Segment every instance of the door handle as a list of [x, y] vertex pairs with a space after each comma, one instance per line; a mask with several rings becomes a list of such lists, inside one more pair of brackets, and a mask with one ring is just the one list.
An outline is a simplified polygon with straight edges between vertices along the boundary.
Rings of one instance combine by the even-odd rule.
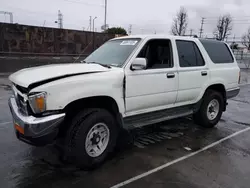
[[175, 74], [173, 73], [167, 73], [167, 78], [174, 78], [175, 76]]
[[208, 74], [207, 71], [202, 71], [201, 74], [202, 76], [206, 76]]

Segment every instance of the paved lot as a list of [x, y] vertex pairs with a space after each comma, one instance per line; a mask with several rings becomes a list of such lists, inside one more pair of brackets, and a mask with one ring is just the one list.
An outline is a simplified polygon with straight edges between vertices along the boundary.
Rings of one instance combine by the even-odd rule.
[[[247, 129], [250, 127], [250, 85], [242, 86], [240, 94], [234, 99], [229, 101], [228, 110], [223, 115], [222, 119], [216, 128], [212, 129], [203, 129], [195, 125], [190, 118], [183, 118], [135, 130], [131, 133], [131, 137], [124, 135], [123, 138], [127, 142], [122, 143], [117, 149], [113, 157], [97, 170], [89, 172], [85, 172], [68, 165], [61, 163], [57, 156], [58, 152], [53, 146], [49, 146], [41, 148], [33, 147], [19, 141], [15, 137], [12, 126], [10, 113], [7, 104], [7, 100], [10, 94], [8, 83], [5, 78], [0, 78], [0, 170], [0, 177], [1, 187], [7, 188], [12, 187], [31, 187], [49, 187], [54, 188], [58, 187], [85, 188], [89, 187], [94, 188], [101, 188], [114, 186], [119, 187], [119, 183], [129, 180], [124, 187], [200, 187], [249, 187], [250, 165], [250, 130]], [[167, 164], [167, 167], [159, 171], [157, 168]], [[151, 173], [151, 169], [155, 169], [156, 173]], [[230, 138], [235, 133], [239, 135]], [[139, 178], [135, 182], [133, 177]], [[239, 134], [237, 133], [242, 130], [245, 131]], [[220, 139], [225, 139], [222, 143]], [[144, 173], [149, 171], [149, 175]], [[142, 177], [137, 177], [142, 173]], [[211, 147], [203, 149], [207, 146]]]

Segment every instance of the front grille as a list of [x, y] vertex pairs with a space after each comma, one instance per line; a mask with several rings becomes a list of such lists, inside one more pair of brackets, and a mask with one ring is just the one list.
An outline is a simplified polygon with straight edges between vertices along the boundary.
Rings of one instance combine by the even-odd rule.
[[[29, 104], [28, 106], [28, 101], [25, 100], [24, 97], [17, 92], [14, 91], [15, 97], [16, 102], [19, 110], [23, 115], [29, 115], [30, 113]], [[14, 86], [16, 90], [17, 90], [23, 94], [25, 95], [27, 94], [22, 92], [23, 90], [21, 91], [19, 90], [20, 86], [19, 87], [15, 86]]]
[[23, 97], [21, 95], [17, 94], [17, 96], [16, 101], [19, 109], [22, 114], [27, 115], [28, 115], [28, 106], [27, 101], [25, 101]]

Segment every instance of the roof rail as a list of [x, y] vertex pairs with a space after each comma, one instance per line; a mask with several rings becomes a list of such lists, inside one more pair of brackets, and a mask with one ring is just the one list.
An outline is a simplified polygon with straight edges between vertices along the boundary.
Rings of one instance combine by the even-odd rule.
[[222, 41], [217, 38], [211, 37], [213, 38], [207, 37], [203, 39], [215, 40], [220, 41]]
[[199, 38], [198, 37], [197, 35], [181, 35], [183, 36], [187, 36], [195, 38]]

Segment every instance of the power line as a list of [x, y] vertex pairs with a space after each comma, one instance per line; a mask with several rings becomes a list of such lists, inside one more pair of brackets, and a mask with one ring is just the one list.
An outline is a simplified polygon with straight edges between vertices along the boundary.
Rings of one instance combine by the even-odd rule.
[[103, 7], [105, 6], [100, 4], [98, 5], [99, 4], [94, 4], [80, 1], [68, 0], [62, 0], [64, 1], [72, 3], [83, 4], [87, 6], [94, 6]]
[[[206, 17], [206, 19], [217, 19], [222, 16], [215, 16], [213, 17]], [[237, 18], [245, 18], [250, 18], [250, 16], [238, 16]], [[234, 19], [237, 17], [232, 16], [230, 17], [233, 19]]]
[[[15, 9], [23, 12], [20, 14], [24, 14], [25, 13], [26, 14], [28, 13], [33, 14], [37, 14], [35, 15], [40, 14], [41, 14], [53, 16], [56, 14], [52, 13], [47, 13], [49, 12], [45, 13], [44, 14], [44, 10], [43, 12], [41, 11], [34, 11], [27, 9], [25, 9], [18, 7], [6, 6], [10, 8], [8, 9]], [[13, 12], [15, 12], [14, 10]]]
[[[246, 22], [250, 21], [250, 17], [249, 19], [240, 20], [232, 19], [233, 22]], [[217, 21], [222, 20], [218, 18], [217, 20], [212, 20], [206, 19], [206, 22], [219, 22]]]
[[[232, 24], [236, 24], [245, 25], [250, 25], [250, 22], [248, 22], [242, 23], [244, 22], [240, 23], [236, 23], [232, 22]], [[214, 25], [218, 23], [215, 22], [213, 23], [203, 23], [206, 25]]]
[[[232, 20], [232, 22], [237, 23], [243, 23], [241, 22], [246, 23], [250, 23], [249, 21], [250, 21], [250, 20], [236, 20]], [[206, 20], [205, 24], [206, 23], [216, 23], [220, 20], [219, 19], [217, 20]]]

